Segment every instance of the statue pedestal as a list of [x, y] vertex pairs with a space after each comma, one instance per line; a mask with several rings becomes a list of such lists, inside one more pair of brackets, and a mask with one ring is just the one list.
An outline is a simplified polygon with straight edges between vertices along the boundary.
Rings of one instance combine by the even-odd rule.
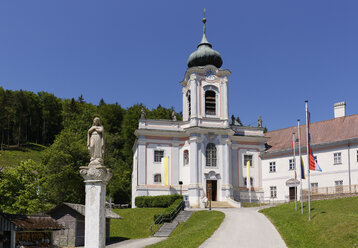
[[85, 248], [104, 248], [105, 246], [106, 235], [105, 216], [106, 185], [112, 176], [111, 171], [104, 166], [95, 166], [97, 167], [89, 166], [80, 167], [80, 173], [84, 179], [86, 192], [85, 209]]

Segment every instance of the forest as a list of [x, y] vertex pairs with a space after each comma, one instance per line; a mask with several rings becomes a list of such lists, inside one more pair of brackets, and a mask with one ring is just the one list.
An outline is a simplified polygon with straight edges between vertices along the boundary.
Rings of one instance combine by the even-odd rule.
[[[79, 173], [79, 167], [89, 165], [89, 155], [86, 144], [87, 132], [95, 116], [100, 117], [105, 130], [105, 155], [104, 162], [107, 167], [111, 168], [113, 175], [107, 188], [107, 193], [115, 203], [130, 203], [131, 191], [132, 149], [135, 139], [134, 131], [137, 129], [142, 107], [146, 112], [146, 118], [151, 119], [170, 119], [173, 108], [165, 108], [160, 105], [156, 108], [150, 110], [142, 104], [137, 104], [127, 108], [123, 108], [117, 103], [108, 105], [102, 98], [97, 106], [86, 102], [82, 95], [75, 99], [61, 99], [50, 93], [44, 92], [17, 91], [7, 90], [0, 87], [0, 120], [1, 150], [19, 149], [30, 144], [40, 144], [46, 147], [41, 154], [41, 162], [36, 162], [32, 160], [21, 161], [18, 165], [4, 168], [0, 165], [0, 211], [7, 213], [18, 213], [29, 214], [44, 211], [62, 202], [84, 203], [85, 196], [83, 180]], [[177, 113], [177, 119], [182, 120], [181, 113]]]

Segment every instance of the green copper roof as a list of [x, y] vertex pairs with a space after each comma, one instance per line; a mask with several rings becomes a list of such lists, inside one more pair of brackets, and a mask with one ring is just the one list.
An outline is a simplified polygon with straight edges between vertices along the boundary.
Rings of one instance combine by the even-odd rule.
[[190, 55], [187, 62], [188, 67], [201, 66], [209, 65], [210, 64], [215, 66], [218, 68], [222, 67], [223, 62], [220, 53], [211, 48], [212, 47], [211, 43], [207, 40], [206, 33], [206, 29], [205, 22], [206, 24], [206, 19], [204, 16], [203, 21], [203, 36], [201, 42], [197, 45], [197, 50]]

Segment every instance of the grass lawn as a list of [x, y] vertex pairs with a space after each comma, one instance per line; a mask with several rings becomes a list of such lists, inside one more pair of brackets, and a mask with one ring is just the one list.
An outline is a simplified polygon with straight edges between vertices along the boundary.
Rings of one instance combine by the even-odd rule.
[[46, 147], [38, 144], [30, 143], [25, 147], [17, 148], [13, 148], [8, 150], [0, 151], [0, 167], [16, 166], [22, 161], [30, 159], [34, 160], [36, 162], [41, 162], [41, 153]]
[[128, 208], [130, 209], [114, 209], [113, 211], [121, 216], [124, 219], [112, 219], [111, 221], [110, 234], [111, 240], [115, 241], [119, 241], [129, 239], [133, 239], [149, 237], [150, 235], [149, 227], [153, 222], [153, 215], [163, 212], [164, 208], [132, 208], [134, 209]]
[[297, 212], [294, 209], [294, 203], [286, 204], [271, 208], [261, 210], [262, 213], [269, 217], [285, 241], [288, 247], [348, 247], [352, 248], [356, 244], [358, 244], [358, 197], [351, 197], [349, 198], [337, 199], [311, 202], [311, 221], [308, 221], [308, 203], [304, 203], [304, 213], [302, 216], [299, 208]]
[[192, 216], [184, 223], [178, 225], [169, 238], [163, 241], [148, 247], [155, 248], [165, 248], [169, 247], [173, 248], [177, 248], [181, 247], [186, 248], [195, 248], [202, 244], [205, 240], [209, 238], [220, 225], [225, 218], [225, 214], [221, 212], [217, 211], [210, 211], [205, 210], [194, 212]]
[[242, 207], [258, 207], [263, 206], [268, 204], [253, 203], [252, 201], [252, 203], [248, 202], [242, 202], [241, 205], [242, 203]]

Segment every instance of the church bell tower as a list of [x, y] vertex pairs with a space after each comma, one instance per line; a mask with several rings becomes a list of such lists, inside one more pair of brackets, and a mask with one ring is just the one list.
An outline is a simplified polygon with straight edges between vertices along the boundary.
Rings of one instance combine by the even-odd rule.
[[183, 87], [182, 93], [183, 95], [183, 120], [189, 122], [191, 126], [206, 126], [226, 128], [229, 128], [228, 105], [228, 76], [231, 74], [229, 70], [220, 69], [223, 63], [220, 53], [212, 48], [212, 44], [208, 40], [206, 34], [206, 18], [204, 17], [202, 21], [203, 23], [203, 34], [201, 42], [197, 45], [197, 50], [190, 55], [187, 62], [188, 68], [185, 74], [184, 80], [181, 83]]

